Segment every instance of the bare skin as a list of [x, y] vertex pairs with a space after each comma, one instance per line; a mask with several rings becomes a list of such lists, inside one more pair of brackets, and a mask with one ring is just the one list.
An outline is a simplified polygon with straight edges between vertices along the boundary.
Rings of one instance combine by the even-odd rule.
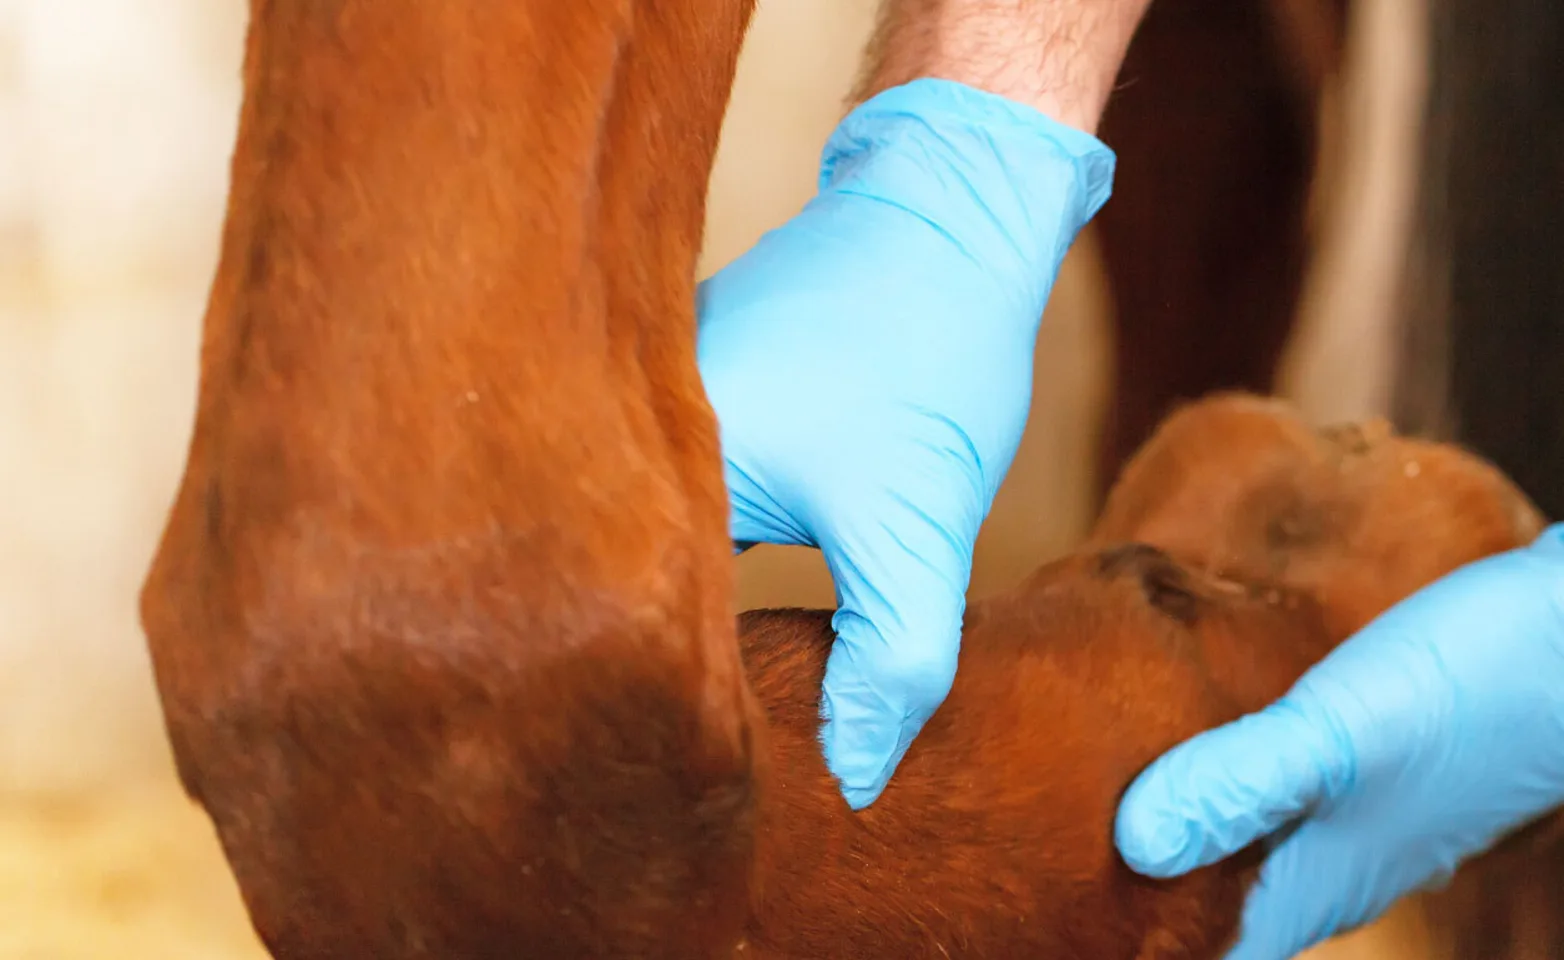
[[924, 76], [954, 81], [1023, 103], [1058, 121], [1095, 134], [1132, 36], [1151, 2], [1148, 0], [888, 0], [881, 5], [877, 27], [865, 54], [864, 70], [850, 100], [855, 105], [886, 89]]

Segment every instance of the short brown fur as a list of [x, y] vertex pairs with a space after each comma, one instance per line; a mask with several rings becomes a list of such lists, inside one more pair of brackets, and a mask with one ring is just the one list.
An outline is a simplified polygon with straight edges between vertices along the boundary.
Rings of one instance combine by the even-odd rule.
[[[1252, 855], [1165, 884], [1134, 877], [1114, 855], [1110, 829], [1116, 799], [1137, 771], [1178, 740], [1268, 702], [1357, 622], [1442, 570], [1529, 537], [1534, 519], [1494, 472], [1446, 447], [1423, 451], [1442, 482], [1412, 488], [1384, 469], [1330, 471], [1335, 440], [1314, 438], [1283, 411], [1225, 399], [1181, 413], [1128, 470], [1092, 545], [971, 611], [957, 684], [878, 804], [859, 815], [847, 810], [819, 755], [817, 701], [831, 629], [821, 612], [750, 613], [738, 644], [728, 612], [731, 578], [715, 426], [693, 363], [693, 278], [706, 178], [749, 6], [740, 0], [384, 4], [254, 1], [223, 256], [207, 313], [197, 422], [184, 481], [143, 595], [143, 614], [180, 776], [212, 817], [260, 936], [278, 958], [699, 957], [898, 958], [1020, 955], [1135, 959], [1216, 957], [1233, 935]], [[1315, 539], [1271, 538], [1295, 516], [1334, 518]], [[1353, 565], [1373, 561], [1395, 570], [1360, 583]], [[1396, 568], [1414, 542], [1430, 561]]]
[[1129, 464], [1091, 540], [1074, 555], [1046, 565], [1014, 590], [972, 606], [953, 692], [913, 746], [882, 798], [864, 814], [850, 815], [818, 757], [816, 705], [832, 631], [824, 612], [754, 612], [741, 620], [741, 638], [753, 683], [771, 718], [778, 789], [763, 815], [760, 852], [775, 873], [752, 923], [751, 956], [844, 958], [1038, 956], [1069, 958], [1216, 958], [1235, 933], [1240, 901], [1255, 864], [1252, 852], [1170, 884], [1137, 879], [1112, 852], [1111, 827], [1117, 800], [1136, 773], [1168, 747], [1198, 732], [1270, 703], [1336, 644], [1400, 598], [1460, 565], [1531, 540], [1542, 519], [1502, 474], [1457, 448], [1394, 437], [1382, 423], [1313, 431], [1284, 404], [1244, 396], [1220, 396], [1178, 410]]
[[181, 778], [211, 815], [261, 938], [278, 958], [697, 957], [730, 953], [749, 910], [755, 804], [763, 781], [755, 706], [744, 684], [730, 611], [731, 569], [715, 424], [694, 364], [693, 288], [705, 186], [750, 5], [748, 0], [384, 3], [253, 0], [223, 253], [206, 318], [197, 422], [184, 481], [144, 592], [142, 612]]

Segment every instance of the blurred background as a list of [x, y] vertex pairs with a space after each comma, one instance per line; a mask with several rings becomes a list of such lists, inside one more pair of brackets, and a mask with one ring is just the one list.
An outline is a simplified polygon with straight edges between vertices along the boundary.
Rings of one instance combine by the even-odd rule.
[[[241, 0], [0, 0], [0, 958], [139, 958], [221, 960], [260, 957], [206, 821], [175, 787], [135, 610], [137, 591], [178, 479], [192, 420], [200, 317], [215, 261], [237, 105], [245, 8]], [[1412, 194], [1412, 158], [1423, 79], [1418, 0], [1369, 0], [1357, 6], [1343, 81], [1327, 104], [1344, 123], [1329, 190], [1316, 197], [1320, 243], [1282, 385], [1315, 417], [1351, 417], [1385, 410], [1391, 317]], [[817, 153], [837, 119], [872, 19], [873, 0], [763, 0], [743, 61], [713, 183], [704, 271], [716, 269], [799, 208], [813, 190]], [[1091, 232], [1070, 255], [1039, 339], [1034, 409], [1024, 446], [980, 542], [973, 593], [992, 591], [1069, 546], [1086, 526], [1094, 439], [1102, 419], [1109, 349]], [[741, 605], [833, 604], [829, 579], [814, 552], [759, 549], [742, 561]]]

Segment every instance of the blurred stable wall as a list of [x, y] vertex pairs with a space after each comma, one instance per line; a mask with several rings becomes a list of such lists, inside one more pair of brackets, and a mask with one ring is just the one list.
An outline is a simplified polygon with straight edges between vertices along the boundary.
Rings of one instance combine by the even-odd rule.
[[[174, 789], [135, 609], [136, 593], [179, 474], [193, 412], [199, 321], [215, 259], [239, 94], [238, 72], [245, 12], [240, 0], [0, 0], [0, 957], [221, 957], [257, 956], [205, 822]], [[1321, 199], [1324, 250], [1288, 375], [1289, 389], [1318, 415], [1353, 416], [1382, 408], [1382, 345], [1407, 189], [1404, 167], [1417, 84], [1416, 0], [1365, 1], [1350, 70], [1361, 79], [1331, 106], [1350, 122], [1330, 194]], [[834, 124], [872, 18], [872, 0], [766, 0], [745, 54], [714, 180], [704, 270], [717, 269], [798, 208], [813, 191], [818, 150]], [[1090, 449], [1107, 383], [1105, 330], [1088, 233], [1068, 260], [1040, 337], [1032, 420], [1020, 455], [980, 543], [973, 591], [992, 591], [1068, 545], [1084, 529]], [[741, 561], [740, 606], [832, 603], [829, 580], [814, 552], [760, 548]]]

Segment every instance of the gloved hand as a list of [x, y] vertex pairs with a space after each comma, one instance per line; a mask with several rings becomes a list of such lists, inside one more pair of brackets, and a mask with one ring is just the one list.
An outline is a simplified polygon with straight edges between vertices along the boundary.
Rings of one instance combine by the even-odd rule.
[[1067, 247], [1109, 195], [1114, 157], [1098, 140], [1023, 106], [954, 82], [927, 79], [888, 90], [858, 107], [840, 124], [824, 150], [819, 192], [798, 215], [700, 287], [698, 357], [703, 380], [719, 420], [731, 507], [731, 534], [739, 550], [758, 542], [818, 546], [834, 578], [838, 604], [822, 705], [824, 755], [852, 808], [876, 800], [915, 735], [946, 695], [953, 680], [974, 540], [1016, 451], [1029, 408], [1035, 338], [1043, 309]]
[[1131, 867], [1150, 876], [1168, 877], [1220, 859], [1304, 816], [1271, 850], [1245, 908], [1241, 938], [1230, 957], [1245, 960], [1283, 960], [1328, 937], [1372, 921], [1404, 894], [1443, 882], [1461, 862], [1489, 848], [1507, 833], [1564, 804], [1564, 525], [1558, 525], [1530, 546], [1478, 562], [1431, 585], [1381, 616], [1310, 671], [1282, 700], [1257, 714], [1195, 738], [1156, 761], [1130, 788], [1120, 808], [1116, 830], [1119, 849]]

